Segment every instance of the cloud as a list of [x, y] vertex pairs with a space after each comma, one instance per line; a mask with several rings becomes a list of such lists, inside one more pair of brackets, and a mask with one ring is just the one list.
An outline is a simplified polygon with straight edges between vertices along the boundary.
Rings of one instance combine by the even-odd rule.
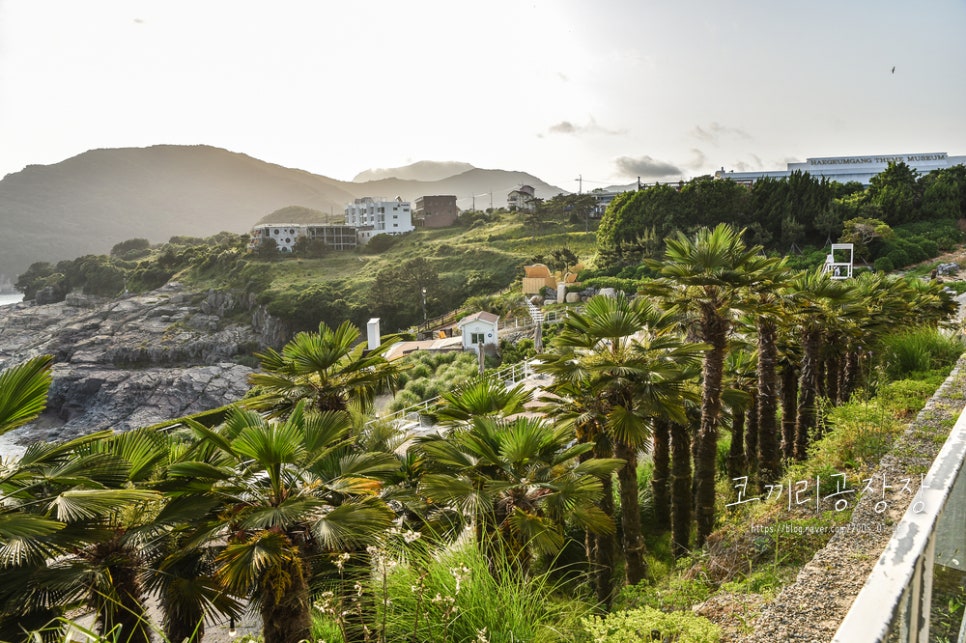
[[562, 121], [550, 127], [548, 131], [552, 134], [575, 134], [578, 128], [569, 121]]
[[594, 134], [619, 135], [626, 134], [627, 129], [610, 129], [598, 125], [595, 119], [591, 117], [586, 125], [579, 125], [567, 120], [551, 125], [548, 129], [549, 134], [579, 135], [586, 134]]
[[690, 169], [697, 170], [706, 167], [707, 163], [707, 157], [703, 151], [697, 148], [692, 148], [691, 150], [692, 158], [687, 163], [683, 164]]
[[725, 126], [715, 122], [711, 122], [707, 127], [703, 127], [696, 125], [692, 130], [691, 134], [696, 138], [710, 143], [717, 144], [722, 137], [731, 137], [746, 140], [751, 140], [751, 136], [740, 128]]
[[671, 163], [657, 160], [647, 155], [635, 158], [623, 156], [616, 159], [615, 163], [620, 173], [627, 176], [637, 176], [654, 179], [672, 176], [678, 176], [683, 174], [680, 168]]

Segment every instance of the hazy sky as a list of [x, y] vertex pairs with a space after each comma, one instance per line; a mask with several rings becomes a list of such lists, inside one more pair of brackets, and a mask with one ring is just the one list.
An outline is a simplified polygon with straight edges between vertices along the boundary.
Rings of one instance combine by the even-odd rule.
[[395, 167], [420, 160], [465, 161], [478, 167], [528, 171], [566, 190], [576, 191], [579, 174], [585, 190], [609, 184], [687, 178], [718, 169], [783, 169], [786, 162], [813, 156], [932, 152], [966, 154], [966, 0], [661, 1], [631, 0], [442, 0], [290, 0], [0, 0], [0, 176], [32, 164], [54, 163], [92, 148], [143, 146], [163, 143], [212, 145], [346, 181], [366, 168]]

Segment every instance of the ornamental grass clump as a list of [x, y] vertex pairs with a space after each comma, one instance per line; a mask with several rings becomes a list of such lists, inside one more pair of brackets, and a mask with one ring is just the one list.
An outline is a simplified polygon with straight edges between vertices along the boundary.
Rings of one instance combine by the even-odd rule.
[[511, 565], [497, 564], [491, 569], [482, 554], [475, 547], [461, 547], [435, 554], [424, 549], [410, 554], [404, 563], [392, 567], [384, 579], [377, 573], [375, 580], [378, 584], [386, 583], [384, 596], [378, 588], [374, 593], [382, 598], [375, 621], [384, 629], [379, 640], [433, 642], [437, 641], [507, 643], [572, 641], [578, 629], [577, 619], [589, 612], [589, 607], [582, 603], [562, 598], [562, 593], [546, 575], [521, 576]]

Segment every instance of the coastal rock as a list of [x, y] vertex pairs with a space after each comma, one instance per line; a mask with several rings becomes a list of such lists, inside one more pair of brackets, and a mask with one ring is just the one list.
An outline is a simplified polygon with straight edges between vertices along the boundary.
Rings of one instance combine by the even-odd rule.
[[286, 329], [246, 296], [219, 292], [193, 293], [174, 282], [156, 291], [114, 300], [71, 294], [61, 302], [42, 305], [25, 303], [0, 308], [0, 370], [39, 354], [52, 354], [55, 359], [47, 412], [36, 422], [9, 435], [20, 443], [36, 440], [60, 440], [107, 428], [126, 430], [217, 407], [241, 398], [248, 391], [248, 377], [256, 361], [251, 355], [267, 346], [278, 346], [286, 340]]

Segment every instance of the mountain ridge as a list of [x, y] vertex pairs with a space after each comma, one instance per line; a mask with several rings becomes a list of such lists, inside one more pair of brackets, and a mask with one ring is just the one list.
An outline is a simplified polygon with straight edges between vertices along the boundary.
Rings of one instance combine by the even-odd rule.
[[31, 165], [0, 180], [0, 219], [5, 225], [5, 234], [0, 236], [0, 280], [15, 280], [32, 262], [71, 259], [85, 254], [106, 254], [115, 243], [132, 238], [145, 238], [156, 244], [175, 236], [208, 236], [225, 230], [242, 234], [267, 215], [288, 206], [298, 206], [331, 214], [342, 214], [345, 204], [363, 196], [415, 198], [422, 195], [455, 194], [463, 208], [470, 207], [473, 195], [492, 192], [494, 207], [505, 205], [507, 192], [523, 182], [534, 186], [539, 197], [548, 198], [565, 191], [526, 173], [473, 169], [435, 182], [389, 178], [361, 183], [342, 181], [265, 161], [244, 154], [206, 145], [159, 145], [147, 147], [93, 149], [51, 165]]

